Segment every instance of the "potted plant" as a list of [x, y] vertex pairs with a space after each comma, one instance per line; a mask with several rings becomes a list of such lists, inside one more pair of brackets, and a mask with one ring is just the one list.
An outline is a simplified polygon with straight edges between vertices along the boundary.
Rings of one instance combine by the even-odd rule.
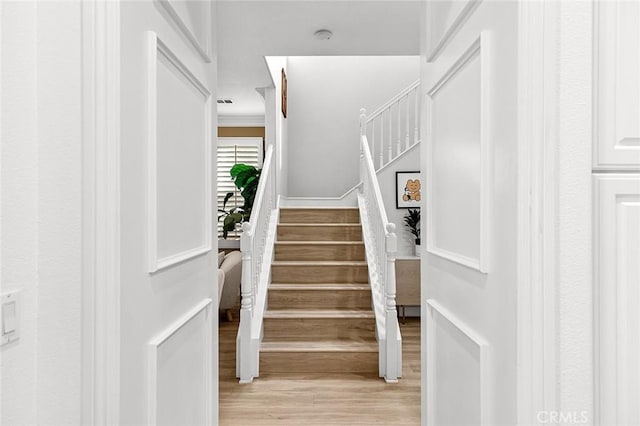
[[408, 209], [407, 213], [404, 217], [405, 226], [409, 229], [410, 233], [415, 236], [415, 255], [419, 257], [420, 255], [420, 217], [420, 209]]
[[234, 207], [229, 210], [225, 210], [227, 201], [234, 195], [234, 192], [227, 193], [223, 202], [223, 209], [219, 209], [218, 221], [223, 220], [223, 238], [226, 239], [229, 232], [235, 230], [237, 225], [250, 220], [251, 213], [257, 190], [262, 169], [258, 169], [254, 166], [238, 163], [233, 166], [230, 171], [230, 175], [235, 185], [241, 192], [244, 202], [242, 206]]

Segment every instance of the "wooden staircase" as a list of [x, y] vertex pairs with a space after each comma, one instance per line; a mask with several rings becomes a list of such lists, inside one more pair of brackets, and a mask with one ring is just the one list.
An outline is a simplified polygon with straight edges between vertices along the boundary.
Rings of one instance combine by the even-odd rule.
[[267, 311], [264, 316], [264, 335], [260, 350], [260, 375], [290, 373], [299, 374], [322, 373], [356, 373], [378, 377], [378, 346], [375, 336], [375, 318], [371, 306], [371, 295], [358, 209], [354, 208], [281, 208], [271, 282], [268, 291]]

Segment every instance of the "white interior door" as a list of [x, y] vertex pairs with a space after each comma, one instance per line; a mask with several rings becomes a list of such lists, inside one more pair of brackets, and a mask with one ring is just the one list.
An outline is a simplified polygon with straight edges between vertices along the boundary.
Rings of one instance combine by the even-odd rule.
[[216, 71], [214, 45], [212, 39], [214, 2], [160, 0], [156, 1], [123, 1], [120, 8], [121, 158], [121, 344], [120, 423], [164, 425], [189, 424], [212, 424], [217, 416], [217, 292], [213, 195], [216, 187], [214, 174], [215, 158], [214, 140]]
[[594, 6], [594, 71], [594, 121], [593, 172], [594, 193], [594, 263], [595, 317], [596, 425], [640, 425], [640, 317], [638, 313], [640, 302], [640, 78], [640, 3], [631, 1], [599, 2]]
[[462, 1], [428, 1], [423, 24], [426, 31], [423, 52], [422, 88], [426, 105], [423, 125], [426, 145], [421, 166], [427, 184], [425, 206], [425, 251], [422, 266], [423, 343], [427, 352], [423, 362], [423, 400], [426, 405], [423, 421], [430, 425], [511, 425], [516, 423], [516, 349], [517, 143], [517, 66], [518, 2]]

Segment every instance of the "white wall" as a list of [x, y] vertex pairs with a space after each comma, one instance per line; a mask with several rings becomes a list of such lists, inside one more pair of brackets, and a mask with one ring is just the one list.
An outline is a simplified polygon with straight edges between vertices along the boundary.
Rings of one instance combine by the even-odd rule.
[[288, 195], [288, 121], [282, 114], [282, 100], [281, 96], [282, 84], [281, 72], [283, 68], [288, 75], [288, 57], [266, 57], [265, 60], [271, 76], [273, 87], [265, 89], [265, 119], [266, 145], [273, 144], [275, 149], [274, 153], [276, 156], [276, 184], [278, 194], [285, 196]]
[[366, 108], [370, 113], [419, 78], [419, 57], [289, 57], [288, 78], [288, 196], [332, 197], [340, 196], [358, 182], [359, 134], [359, 109]]
[[[410, 233], [404, 223], [404, 217], [407, 213], [407, 209], [396, 209], [396, 172], [401, 171], [420, 171], [420, 153], [421, 145], [419, 144], [414, 146], [401, 157], [391, 164], [378, 172], [378, 179], [389, 222], [396, 223], [396, 232], [398, 239], [398, 247], [397, 256], [404, 256], [414, 255], [414, 241], [415, 237]], [[424, 197], [424, 187], [422, 190]], [[424, 239], [424, 234], [420, 236]]]
[[1, 141], [2, 249], [1, 291], [20, 290], [20, 341], [1, 347], [1, 394], [0, 423], [8, 425], [39, 424], [81, 424], [81, 303], [81, 219], [81, 107], [80, 4], [76, 2], [4, 2], [0, 5], [1, 25]]

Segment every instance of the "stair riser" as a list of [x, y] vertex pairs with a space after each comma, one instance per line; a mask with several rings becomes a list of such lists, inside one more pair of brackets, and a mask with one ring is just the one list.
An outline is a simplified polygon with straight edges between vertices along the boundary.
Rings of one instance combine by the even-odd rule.
[[371, 307], [371, 295], [370, 291], [360, 290], [342, 290], [338, 291], [316, 290], [270, 290], [268, 294], [268, 305], [269, 309], [361, 309], [359, 308], [367, 309]]
[[362, 241], [362, 232], [360, 226], [286, 226], [278, 225], [277, 236], [278, 241]]
[[355, 352], [313, 352], [315, 353], [301, 352], [292, 353], [286, 352], [266, 352], [260, 354], [260, 375], [263, 376], [270, 374], [313, 373], [349, 373], [354, 374], [365, 373], [374, 377], [378, 375], [378, 354], [370, 352], [361, 353]]
[[280, 209], [280, 223], [358, 223], [360, 222], [358, 209]]
[[318, 245], [308, 244], [282, 245], [276, 244], [275, 251], [275, 260], [308, 261], [316, 260], [318, 261], [345, 260], [363, 261], [365, 259], [364, 254], [364, 247], [362, 244], [352, 245]]
[[313, 266], [272, 265], [272, 282], [281, 283], [325, 283], [329, 282], [344, 283], [368, 283], [368, 271], [366, 265], [360, 266], [313, 265]]
[[276, 318], [264, 318], [263, 322], [264, 330], [264, 341], [307, 341], [311, 342], [320, 340], [351, 339], [356, 341], [361, 340], [363, 335], [369, 338], [375, 333], [375, 319], [371, 318]]

